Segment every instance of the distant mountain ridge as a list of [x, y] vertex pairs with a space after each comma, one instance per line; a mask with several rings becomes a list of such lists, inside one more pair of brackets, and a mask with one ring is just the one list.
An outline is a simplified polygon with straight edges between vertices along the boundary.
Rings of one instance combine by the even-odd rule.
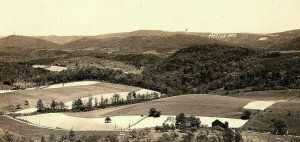
[[[243, 47], [247, 47], [276, 50], [299, 50], [299, 44], [300, 30], [295, 30], [283, 32], [262, 34], [242, 33], [236, 33], [236, 37], [226, 38], [222, 38], [222, 36], [213, 38], [209, 37], [211, 33], [183, 32], [173, 32], [157, 30], [138, 30], [138, 31], [119, 33], [115, 33], [92, 36], [32, 36], [34, 37], [26, 36], [11, 36], [0, 38], [0, 46], [17, 46], [31, 48], [43, 48], [75, 49], [88, 49], [92, 50], [97, 49], [115, 49], [113, 50], [128, 49], [143, 52], [147, 50], [159, 50], [165, 52], [164, 50], [172, 51], [180, 48], [184, 48], [191, 45], [200, 44], [209, 44], [214, 43], [235, 45]], [[230, 33], [223, 33], [219, 35], [225, 35]]]
[[26, 36], [11, 35], [0, 39], [0, 48], [7, 47], [19, 47], [31, 49], [50, 49], [61, 48], [61, 45], [55, 43], [40, 39]]

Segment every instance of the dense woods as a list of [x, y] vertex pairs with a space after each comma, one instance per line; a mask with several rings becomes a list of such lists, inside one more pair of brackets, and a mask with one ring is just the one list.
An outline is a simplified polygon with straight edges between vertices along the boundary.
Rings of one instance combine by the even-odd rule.
[[263, 50], [258, 50], [236, 47], [213, 44], [212, 45], [196, 46], [180, 50], [169, 57], [161, 63], [147, 68], [143, 72], [144, 82], [150, 87], [169, 94], [198, 93], [204, 93], [221, 88], [228, 90], [240, 89], [247, 87], [251, 87], [255, 90], [275, 89], [294, 88], [300, 88], [300, 80], [299, 76], [300, 70], [300, 54], [293, 54], [269, 53]]
[[[253, 90], [284, 89], [296, 89], [300, 87], [300, 81], [299, 77], [300, 69], [300, 53], [291, 53], [287, 54], [276, 52], [268, 52], [264, 50], [246, 48], [214, 44], [195, 46], [179, 50], [172, 55], [166, 58], [159, 57], [155, 55], [143, 54], [115, 54], [110, 57], [106, 54], [95, 53], [93, 56], [111, 60], [116, 60], [133, 65], [138, 68], [144, 67], [142, 74], [125, 73], [121, 70], [110, 69], [106, 68], [88, 67], [80, 67], [60, 72], [51, 72], [41, 69], [35, 69], [30, 66], [36, 62], [41, 63], [46, 62], [50, 62], [54, 59], [44, 60], [38, 60], [26, 62], [8, 63], [1, 63], [0, 72], [1, 72], [0, 79], [3, 84], [11, 85], [16, 80], [20, 80], [34, 83], [36, 85], [46, 85], [73, 81], [90, 80], [96, 80], [137, 86], [155, 90], [172, 95], [176, 95], [190, 93], [205, 93], [222, 88], [227, 91], [249, 87]], [[74, 52], [71, 56], [76, 56]]]

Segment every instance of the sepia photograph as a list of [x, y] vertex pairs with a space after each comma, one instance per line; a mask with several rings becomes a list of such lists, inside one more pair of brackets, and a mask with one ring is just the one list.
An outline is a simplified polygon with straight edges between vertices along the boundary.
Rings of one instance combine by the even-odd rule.
[[0, 0], [0, 142], [300, 142], [300, 0]]

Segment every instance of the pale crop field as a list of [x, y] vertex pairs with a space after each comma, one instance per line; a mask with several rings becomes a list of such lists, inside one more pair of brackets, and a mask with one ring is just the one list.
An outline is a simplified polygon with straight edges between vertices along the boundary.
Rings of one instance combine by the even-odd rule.
[[249, 103], [242, 108], [247, 109], [261, 110], [264, 110], [272, 105], [276, 103], [276, 101], [254, 101]]
[[0, 94], [3, 93], [7, 93], [16, 91], [18, 90], [0, 90]]
[[[139, 115], [115, 116], [111, 117], [111, 123], [105, 123], [105, 117], [95, 118], [88, 118], [74, 117], [59, 113], [46, 113], [48, 114], [43, 114], [28, 116], [16, 117], [19, 119], [24, 120], [31, 123], [31, 124], [36, 126], [52, 128], [69, 129], [84, 131], [93, 130], [122, 130], [127, 129], [131, 124], [131, 129], [149, 128], [162, 125], [168, 117], [176, 117], [172, 116], [163, 115], [157, 118], [149, 117], [145, 118]], [[238, 128], [244, 125], [248, 120], [233, 119], [229, 118], [207, 117], [198, 116], [196, 117], [200, 118], [201, 124], [206, 126], [211, 127], [211, 123], [217, 119], [223, 122], [228, 122], [230, 128]], [[135, 125], [134, 124], [140, 120], [143, 120]]]
[[[62, 83], [50, 85], [51, 86], [40, 86], [39, 88], [35, 87], [31, 88], [27, 88], [24, 90], [29, 90], [44, 89], [49, 89], [60, 88], [67, 87], [82, 86], [91, 85], [99, 83], [98, 81], [78, 81], [76, 82]], [[0, 90], [0, 94], [3, 93], [5, 93], [17, 91], [22, 91], [20, 90]]]
[[[238, 128], [243, 126], [248, 120], [235, 119], [231, 118], [214, 117], [196, 116], [196, 117], [200, 119], [201, 123], [201, 125], [205, 126], [212, 127], [212, 122], [218, 119], [219, 120], [224, 123], [227, 121], [229, 123], [229, 127], [232, 128]], [[161, 126], [169, 116], [170, 117], [176, 118], [176, 116], [170, 115], [163, 115], [157, 118], [152, 117], [148, 117], [132, 127], [134, 129], [144, 128], [148, 127], [149, 128], [157, 126]]]
[[134, 123], [138, 121], [144, 117], [142, 117], [137, 115], [127, 116], [118, 116], [110, 117], [112, 121], [110, 122], [112, 123], [105, 123], [105, 117], [99, 118], [86, 118], [74, 117], [59, 113], [48, 113], [46, 114], [42, 114], [29, 116], [17, 117], [19, 119], [24, 120], [31, 123], [31, 124], [36, 126], [52, 128], [65, 129], [69, 130], [71, 129], [79, 131], [96, 130], [119, 130], [126, 129], [129, 125]]
[[67, 87], [80, 86], [91, 85], [99, 83], [98, 81], [76, 81], [78, 82], [63, 83], [51, 85], [44, 89], [47, 89], [60, 88]]
[[55, 66], [40, 65], [34, 65], [31, 67], [36, 68], [41, 68], [54, 72], [60, 72], [64, 70], [65, 70], [69, 69], [67, 67]]
[[54, 72], [60, 72], [64, 70], [65, 70], [69, 69], [67, 67], [55, 66], [51, 66], [44, 69]]

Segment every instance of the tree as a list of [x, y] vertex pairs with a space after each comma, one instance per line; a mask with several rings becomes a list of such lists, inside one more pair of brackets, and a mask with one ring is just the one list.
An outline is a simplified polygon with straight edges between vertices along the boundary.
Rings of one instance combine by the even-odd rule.
[[170, 125], [170, 129], [174, 132], [176, 128], [174, 124], [173, 123]]
[[65, 105], [61, 100], [58, 104], [58, 106], [59, 106], [61, 111], [64, 110], [65, 110]]
[[165, 132], [169, 131], [171, 128], [169, 124], [163, 124], [162, 127]]
[[37, 111], [40, 112], [41, 112], [45, 111], [45, 108], [41, 99], [40, 98], [37, 102], [37, 106], [35, 107], [37, 107]]
[[135, 100], [137, 97], [137, 95], [135, 91], [134, 92], [133, 90], [132, 95]]
[[294, 136], [288, 141], [291, 142], [300, 142], [300, 137], [296, 137]]
[[56, 138], [54, 134], [50, 134], [49, 139], [50, 142], [55, 142], [56, 140]]
[[205, 142], [209, 141], [209, 140], [206, 134], [200, 133], [199, 133], [196, 138], [196, 141], [199, 142]]
[[178, 126], [180, 131], [184, 133], [188, 130], [188, 125], [185, 123], [181, 123], [183, 124], [179, 124], [179, 126]]
[[28, 106], [29, 104], [28, 100], [25, 100], [24, 103], [24, 105]]
[[99, 104], [98, 100], [98, 99], [99, 98], [95, 97], [94, 101], [94, 105], [97, 109], [99, 107], [98, 102]]
[[42, 142], [46, 142], [45, 138], [42, 134], [41, 141]]
[[196, 127], [198, 130], [200, 127], [201, 122], [200, 119], [193, 116], [190, 116], [188, 119], [188, 120], [190, 124], [189, 128], [190, 127]]
[[155, 128], [154, 128], [156, 132], [161, 132], [162, 129], [161, 126], [155, 126]]
[[67, 140], [67, 136], [66, 135], [62, 135], [60, 139], [60, 142], [62, 142], [66, 140]]
[[182, 135], [182, 141], [180, 142], [193, 142], [194, 136], [194, 134], [192, 132], [188, 132], [184, 135]]
[[74, 142], [75, 140], [75, 135], [76, 137], [75, 132], [76, 131], [74, 131], [71, 129], [69, 133], [69, 141]]
[[246, 120], [246, 119], [250, 119], [252, 112], [248, 110], [247, 110], [245, 111], [244, 111], [241, 117], [241, 119]]
[[14, 141], [14, 137], [13, 134], [12, 134], [8, 131], [7, 130], [4, 132], [3, 139], [7, 142], [13, 142]]
[[185, 123], [185, 117], [184, 113], [180, 113], [180, 114], [176, 116], [176, 123], [175, 124], [177, 127], [181, 124]]
[[75, 100], [74, 105], [73, 109], [74, 108], [76, 110], [84, 110], [84, 105], [81, 99], [77, 99], [79, 100]]
[[132, 92], [129, 92], [126, 99], [127, 102], [131, 103], [131, 102], [133, 98]]
[[112, 103], [113, 104], [117, 105], [118, 104], [120, 99], [120, 95], [118, 94], [113, 94], [113, 95], [112, 99], [111, 97]]
[[235, 139], [235, 142], [243, 142], [243, 139], [241, 133], [237, 132], [234, 139]]
[[88, 100], [87, 105], [86, 105], [88, 110], [92, 110], [93, 106], [93, 97], [91, 95]]
[[105, 119], [105, 123], [111, 123], [111, 121], [112, 121], [110, 117], [106, 117]]
[[58, 103], [54, 100], [53, 99], [50, 105], [50, 106], [52, 110], [56, 109], [57, 104]]
[[110, 134], [105, 137], [105, 142], [118, 142], [118, 138], [117, 135], [113, 134]]
[[150, 116], [154, 116], [157, 111], [155, 108], [151, 108], [149, 112], [149, 116], [152, 117]]
[[162, 135], [162, 136], [157, 139], [157, 142], [173, 142], [178, 138], [178, 134], [174, 133], [172, 133], [169, 135], [165, 133], [163, 134]]
[[283, 135], [287, 134], [288, 125], [286, 121], [287, 120], [282, 119], [278, 119], [274, 121], [272, 125], [273, 129], [274, 127], [273, 132], [274, 134]]
[[230, 142], [234, 141], [235, 137], [234, 138], [235, 134], [234, 131], [231, 129], [225, 129], [225, 132], [223, 134], [223, 138], [224, 142]]

